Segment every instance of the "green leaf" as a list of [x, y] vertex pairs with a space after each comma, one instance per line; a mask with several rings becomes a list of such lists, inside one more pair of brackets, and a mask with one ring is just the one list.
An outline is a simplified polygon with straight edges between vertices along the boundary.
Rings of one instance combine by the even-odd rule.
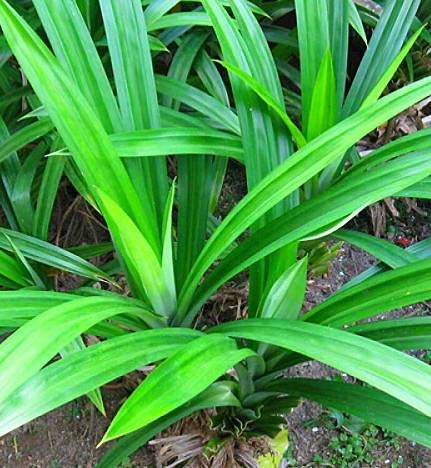
[[[12, 229], [18, 229], [18, 222], [11, 202], [10, 197], [16, 178], [21, 166], [20, 160], [16, 152], [10, 154], [3, 163], [0, 163], [0, 170], [2, 175], [0, 185], [0, 203], [7, 221]], [[2, 143], [8, 140], [10, 136], [9, 131], [4, 121], [0, 116], [0, 142]]]
[[397, 0], [387, 0], [383, 13], [374, 31], [366, 52], [362, 60], [349, 91], [343, 109], [343, 115], [346, 116], [360, 108], [366, 98], [374, 88], [393, 62], [401, 49], [404, 41], [409, 31], [421, 0], [414, 0], [407, 2], [401, 2]]
[[354, 2], [354, 0], [348, 0], [349, 8], [349, 21], [353, 28], [358, 34], [362, 39], [367, 46], [368, 42], [365, 30], [360, 16], [356, 6]]
[[331, 409], [351, 414], [368, 422], [381, 426], [402, 436], [415, 441], [427, 447], [431, 447], [431, 437], [430, 433], [431, 419], [397, 400], [375, 389], [333, 381], [296, 378], [294, 379], [284, 379], [269, 385], [270, 389], [277, 389], [290, 395], [301, 397], [317, 402]]
[[28, 273], [32, 280], [35, 286], [41, 289], [45, 289], [45, 285], [38, 274], [33, 268], [24, 256], [20, 250], [15, 244], [10, 237], [5, 234], [5, 236], [11, 247], [16, 256], [24, 267]]
[[[241, 47], [246, 59], [252, 75], [258, 79], [268, 90], [274, 97], [280, 105], [284, 102], [281, 83], [277, 71], [275, 63], [273, 59], [271, 51], [261, 27], [259, 23], [253, 14], [253, 10], [248, 2], [241, 0], [233, 1], [229, 0], [228, 5], [231, 9], [238, 24], [238, 31], [242, 37]], [[221, 39], [220, 33], [221, 29], [217, 32], [218, 26], [215, 20], [214, 16], [212, 16], [212, 22], [216, 24], [216, 30], [219, 40]], [[205, 8], [211, 10], [207, 2], [205, 2]], [[238, 59], [240, 55], [239, 49], [236, 53]], [[224, 29], [224, 34], [228, 33], [228, 29]], [[234, 61], [233, 64], [241, 64]], [[213, 15], [214, 10], [209, 15]]]
[[419, 360], [376, 342], [353, 334], [331, 328], [305, 322], [271, 319], [250, 319], [237, 322], [232, 322], [210, 329], [214, 333], [222, 333], [228, 336], [253, 340], [270, 344], [294, 351], [303, 354], [356, 377], [425, 414], [431, 417], [431, 396], [429, 390], [431, 383], [431, 371], [430, 366]]
[[169, 52], [169, 50], [162, 41], [157, 38], [157, 37], [150, 35], [148, 35], [149, 46], [152, 51]]
[[149, 4], [145, 10], [145, 20], [147, 24], [151, 24], [153, 22], [157, 20], [167, 13], [176, 6], [179, 2], [179, 0], [157, 0], [153, 1], [147, 2]]
[[242, 360], [254, 354], [251, 350], [246, 349], [238, 350], [234, 341], [222, 336], [213, 335], [199, 338], [190, 343], [186, 349], [181, 349], [157, 367], [133, 393], [122, 406], [102, 439], [102, 443], [129, 433], [155, 421], [187, 402], [204, 390], [227, 370]]
[[[257, 317], [266, 318], [277, 318], [291, 320], [297, 320], [304, 301], [307, 283], [307, 256], [292, 265], [273, 283], [270, 283], [261, 299], [259, 306]], [[259, 354], [263, 355], [268, 352], [268, 348], [271, 348], [266, 344], [260, 344], [258, 348]]]
[[97, 468], [115, 468], [127, 457], [149, 441], [153, 437], [174, 423], [202, 409], [228, 406], [231, 407], [240, 407], [240, 403], [234, 395], [232, 391], [234, 386], [231, 381], [221, 381], [213, 384], [207, 389], [184, 405], [176, 410], [148, 425], [145, 428], [127, 435], [121, 439], [105, 454], [97, 465]]
[[415, 184], [410, 186], [402, 191], [395, 194], [400, 197], [412, 198], [416, 198], [431, 199], [431, 178], [427, 178]]
[[0, 250], [0, 267], [1, 275], [7, 278], [15, 283], [19, 286], [29, 286], [31, 283], [28, 273], [21, 263], [6, 253]]
[[187, 155], [188, 154], [212, 154], [225, 157], [231, 157], [239, 160], [243, 160], [243, 150], [240, 138], [231, 134], [209, 128], [197, 128], [176, 126], [178, 127], [144, 130], [111, 135], [111, 139], [118, 153], [122, 157], [132, 158], [141, 157], [156, 156], [163, 152], [163, 154]]
[[46, 149], [45, 144], [40, 143], [29, 153], [17, 173], [15, 181], [10, 197], [11, 202], [21, 231], [26, 234], [31, 234], [34, 216], [34, 211], [32, 197], [32, 191], [36, 174]]
[[161, 264], [165, 282], [170, 291], [171, 297], [176, 297], [176, 290], [175, 277], [174, 264], [173, 241], [173, 234], [172, 223], [173, 209], [175, 194], [175, 179], [168, 194], [165, 206], [162, 228], [162, 260]]
[[[201, 50], [200, 54], [194, 64], [194, 67], [202, 83], [207, 89], [210, 94], [229, 107], [229, 98], [225, 84], [219, 71], [205, 50]], [[220, 158], [217, 158], [214, 163], [213, 168], [214, 174], [210, 174], [209, 177], [211, 180], [211, 192], [209, 196], [209, 211], [213, 213], [217, 206], [222, 190], [227, 169], [228, 161]]]
[[[241, 0], [228, 2], [236, 20], [233, 20], [220, 1], [204, 1], [203, 6], [211, 19], [221, 50], [224, 62], [235, 67], [259, 81], [283, 110], [284, 99], [280, 81], [272, 54], [262, 29], [245, 1]], [[273, 169], [289, 157], [292, 151], [292, 143], [289, 133], [276, 113], [268, 112], [268, 105], [234, 73], [228, 72], [241, 126], [248, 188], [252, 189]], [[249, 298], [249, 308], [254, 311], [257, 307], [257, 299], [267, 278], [265, 265], [261, 262], [251, 273], [251, 282]], [[261, 224], [287, 209], [296, 202], [296, 193], [289, 199], [275, 207], [257, 223]], [[279, 256], [285, 256], [283, 251]]]
[[65, 158], [61, 157], [49, 157], [44, 168], [41, 184], [38, 192], [35, 212], [33, 219], [33, 224], [31, 233], [33, 236], [45, 241], [48, 240], [49, 227], [52, 213], [60, 181], [64, 171]]
[[[95, 388], [87, 392], [87, 396], [90, 400], [100, 412], [104, 416], [106, 416], [102, 393], [100, 388]], [[72, 342], [60, 351], [62, 358], [73, 353], [86, 349], [86, 345], [84, 341], [81, 336], [75, 338]], [[57, 383], [58, 386], [58, 380]]]
[[[208, 37], [208, 32], [198, 32], [192, 31], [183, 38], [170, 64], [167, 76], [170, 78], [186, 83], [197, 55]], [[169, 96], [164, 96], [163, 103], [166, 107], [172, 107], [178, 110], [180, 109], [180, 101], [175, 100]]]
[[[68, 76], [73, 80], [77, 87], [87, 100], [102, 123], [106, 131], [110, 133], [121, 128], [119, 111], [111, 87], [96, 49], [86, 25], [75, 1], [61, 0], [34, 0], [34, 5], [45, 29], [56, 56], [61, 63]], [[31, 48], [29, 41], [26, 47]]]
[[226, 86], [221, 75], [214, 62], [210, 57], [205, 50], [201, 50], [194, 64], [196, 72], [204, 86], [211, 95], [215, 97], [222, 103], [229, 107], [229, 98]]
[[408, 106], [429, 94], [431, 87], [431, 79], [427, 79], [406, 87], [380, 100], [376, 103], [362, 110], [333, 127], [298, 151], [278, 167], [243, 198], [224, 220], [207, 243], [189, 275], [188, 279], [185, 283], [180, 294], [179, 309], [182, 316], [186, 314], [196, 287], [204, 273], [223, 252], [243, 231], [284, 198], [298, 188], [346, 150], [359, 139], [375, 127]]
[[166, 128], [181, 127], [208, 129], [213, 129], [218, 125], [214, 122], [208, 123], [204, 121], [205, 117], [194, 115], [169, 108], [160, 105], [161, 116], [162, 120], [162, 127]]
[[339, 121], [341, 110], [345, 95], [345, 91], [348, 73], [347, 75], [349, 52], [349, 18], [351, 15], [349, 4], [353, 0], [345, 0], [341, 1], [335, 0], [327, 0], [328, 4], [328, 20], [329, 34], [331, 49], [330, 48], [333, 63], [336, 91], [336, 120]]
[[211, 22], [207, 14], [203, 12], [195, 11], [187, 11], [183, 12], [172, 13], [165, 15], [157, 20], [150, 23], [148, 29], [150, 31], [152, 31], [181, 26], [211, 26]]
[[102, 242], [104, 243], [92, 244], [83, 244], [75, 247], [71, 247], [67, 250], [85, 259], [88, 259], [106, 254], [111, 253], [114, 249], [112, 242]]
[[120, 207], [106, 194], [97, 189], [98, 196], [106, 213], [105, 217], [111, 233], [118, 249], [121, 253], [127, 267], [134, 286], [138, 295], [141, 299], [148, 298], [156, 313], [166, 317], [170, 317], [176, 309], [176, 298], [166, 281], [162, 268], [161, 261], [158, 257], [145, 237], [134, 223]]
[[355, 172], [361, 172], [365, 175], [370, 167], [375, 166], [395, 157], [419, 150], [425, 150], [429, 148], [431, 144], [431, 128], [426, 128], [404, 136], [381, 147], [371, 153], [365, 158], [363, 158], [352, 167], [347, 173], [350, 175]]
[[140, 1], [134, 0], [128, 2], [120, 0], [115, 2], [109, 0], [100, 2], [111, 57], [117, 92], [125, 130], [135, 130], [159, 126], [160, 119], [150, 51], [149, 49], [144, 17]]
[[417, 260], [416, 256], [384, 239], [380, 239], [371, 235], [359, 232], [343, 230], [339, 230], [331, 236], [339, 240], [345, 241], [363, 250], [372, 255], [392, 268], [396, 268], [404, 266]]
[[[184, 280], [194, 262], [202, 249], [206, 239], [211, 187], [214, 182], [214, 158], [204, 155], [197, 157], [184, 157], [179, 159], [177, 163], [178, 185], [178, 214], [177, 221], [176, 280], [178, 290], [182, 285]], [[168, 76], [186, 82], [190, 74], [192, 67], [208, 36], [207, 32], [190, 32], [182, 41], [169, 68]], [[180, 110], [181, 102], [165, 96], [164, 103]], [[208, 154], [214, 152], [210, 150]], [[210, 62], [214, 68], [214, 64]]]
[[288, 268], [274, 283], [271, 288], [264, 297], [265, 298], [261, 305], [258, 315], [263, 318], [279, 318], [293, 320], [297, 319], [302, 306], [306, 290], [307, 270], [307, 258], [305, 257]]
[[306, 139], [298, 128], [271, 94], [260, 82], [234, 65], [221, 61], [217, 61], [229, 71], [233, 73], [237, 76], [248, 86], [279, 116], [291, 133], [294, 140], [299, 147], [306, 145]]
[[88, 185], [103, 188], [129, 215], [146, 235], [154, 249], [158, 252], [160, 247], [157, 234], [150, 224], [149, 217], [143, 216], [141, 203], [123, 165], [98, 118], [78, 88], [33, 30], [18, 16], [5, 0], [0, 0], [0, 23], [10, 46], [34, 89], [73, 156]]
[[90, 0], [76, 0], [76, 2], [86, 23], [88, 28], [91, 32], [97, 20], [98, 7], [97, 3]]
[[[64, 293], [47, 291], [41, 291], [24, 290], [20, 291], [0, 291], [0, 326], [7, 326], [8, 319], [23, 318], [32, 318], [50, 308], [75, 299], [79, 299], [79, 296]], [[0, 255], [1, 257], [3, 252]]]
[[46, 134], [53, 129], [53, 124], [50, 119], [42, 119], [24, 127], [16, 132], [3, 142], [0, 148], [0, 162], [6, 159], [10, 154], [23, 148], [30, 143]]
[[121, 313], [139, 313], [139, 309], [134, 302], [128, 303], [121, 298], [92, 297], [79, 299], [53, 307], [42, 313], [24, 325], [0, 344], [0, 378], [3, 383], [0, 392], [0, 402], [6, 401], [24, 382], [35, 374], [66, 345], [83, 332], [100, 321]]
[[[139, 130], [147, 128], [155, 128], [160, 126], [160, 115], [150, 50], [144, 15], [140, 0], [105, 0], [100, 2], [111, 58], [116, 87], [125, 130]], [[139, 190], [144, 210], [156, 211], [161, 226], [164, 205], [168, 189], [167, 181], [166, 164], [164, 158], [158, 158], [151, 161], [143, 160], [126, 162], [127, 169], [137, 191]], [[147, 221], [154, 223], [157, 219], [152, 213], [152, 218]]]
[[315, 82], [312, 93], [310, 104], [310, 109], [307, 130], [307, 140], [309, 141], [315, 138], [331, 127], [336, 123], [337, 113], [337, 94], [335, 76], [331, 53], [329, 48], [324, 55], [316, 76]]
[[[404, 250], [414, 255], [419, 259], [423, 259], [431, 257], [431, 238], [427, 238], [422, 241], [412, 244]], [[380, 263], [372, 267], [360, 274], [356, 276], [351, 280], [344, 285], [340, 290], [349, 288], [356, 284], [358, 284], [367, 278], [371, 277], [377, 274], [388, 270], [388, 267], [384, 264]]]
[[165, 76], [156, 75], [156, 84], [158, 92], [178, 100], [194, 109], [218, 123], [223, 129], [231, 131], [236, 134], [240, 134], [238, 118], [230, 109], [208, 94], [188, 84], [184, 83], [177, 79]]
[[179, 180], [178, 201], [177, 242], [176, 275], [178, 289], [180, 289], [194, 262], [203, 248], [206, 239], [209, 214], [209, 208], [211, 190], [214, 174], [214, 163], [211, 157], [203, 156], [187, 156], [178, 161], [178, 176]]
[[5, 434], [30, 421], [127, 373], [151, 363], [166, 358], [200, 335], [197, 331], [182, 329], [161, 329], [142, 331], [115, 338], [110, 339], [68, 354], [61, 359], [45, 367], [22, 385], [5, 401], [0, 406], [0, 434]]
[[338, 292], [311, 310], [303, 316], [303, 320], [333, 326], [340, 326], [373, 316], [381, 313], [429, 299], [431, 295], [431, 259], [412, 262], [404, 266], [369, 278], [356, 285]]
[[327, 1], [315, 0], [295, 0], [295, 10], [297, 21], [298, 37], [298, 41], [300, 53], [301, 81], [302, 119], [303, 128], [306, 135], [309, 133], [309, 119], [311, 116], [311, 103], [318, 73], [325, 55], [330, 48], [330, 42], [328, 18], [328, 5]]
[[377, 100], [383, 92], [398, 69], [401, 64], [406, 57], [426, 26], [423, 26], [412, 35], [398, 54], [390, 65], [385, 71], [370, 93], [363, 102], [362, 106], [366, 106], [373, 102]]
[[13, 249], [6, 237], [7, 236], [12, 240], [25, 257], [40, 263], [56, 268], [70, 272], [74, 274], [92, 279], [96, 281], [102, 280], [110, 282], [110, 278], [101, 270], [82, 258], [64, 249], [30, 236], [14, 231], [3, 228], [0, 228], [0, 248], [13, 252]]
[[[340, 107], [337, 101], [337, 93], [336, 80], [332, 58], [330, 49], [328, 49], [324, 55], [317, 73], [312, 91], [307, 129], [307, 140], [309, 141], [315, 138], [331, 127], [336, 123]], [[305, 185], [305, 195], [308, 199], [314, 194], [318, 193], [321, 187], [319, 187], [319, 177], [315, 176], [310, 182]]]
[[241, 242], [239, 246], [222, 259], [218, 265], [207, 276], [197, 291], [190, 309], [186, 323], [192, 318], [202, 303], [212, 294], [214, 290], [230, 278], [265, 256], [288, 244], [302, 239], [319, 237], [339, 227], [345, 222], [347, 217], [369, 205], [398, 191], [401, 185], [410, 185], [413, 181], [426, 177], [431, 168], [428, 151], [411, 154], [374, 168], [368, 172], [366, 178], [361, 175], [356, 174], [349, 178], [342, 179], [329, 189], [276, 219]]
[[347, 331], [363, 336], [400, 350], [416, 350], [431, 349], [431, 317], [415, 317], [413, 318], [406, 318], [373, 322], [358, 325], [346, 328]]

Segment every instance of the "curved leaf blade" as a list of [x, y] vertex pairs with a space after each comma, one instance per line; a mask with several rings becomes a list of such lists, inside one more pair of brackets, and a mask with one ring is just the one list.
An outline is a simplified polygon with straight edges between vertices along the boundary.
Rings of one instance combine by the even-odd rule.
[[49, 309], [28, 322], [6, 339], [0, 346], [0, 378], [2, 385], [0, 389], [0, 402], [4, 401], [22, 384], [33, 375], [57, 353], [77, 336], [92, 326], [105, 319], [121, 313], [139, 313], [140, 309], [135, 303], [126, 301], [121, 298], [90, 297], [75, 300], [69, 303], [61, 304]]
[[269, 386], [272, 390], [276, 388], [293, 396], [302, 397], [316, 402], [326, 407], [351, 414], [370, 423], [376, 424], [427, 447], [431, 447], [431, 418], [425, 416], [397, 400], [377, 390], [361, 386], [332, 381], [297, 378], [299, 379], [286, 379]]
[[97, 465], [97, 468], [116, 468], [126, 457], [134, 452], [157, 434], [177, 421], [190, 415], [195, 412], [203, 409], [228, 406], [233, 407], [240, 407], [240, 403], [233, 393], [233, 387], [232, 382], [228, 381], [225, 382], [221, 381], [213, 384], [207, 389], [183, 406], [169, 414], [148, 425], [144, 428], [138, 431], [132, 433], [119, 440], [102, 458]]
[[211, 329], [211, 333], [221, 333], [228, 336], [260, 341], [303, 354], [356, 377], [412, 407], [426, 415], [431, 417], [431, 395], [429, 391], [431, 383], [431, 370], [430, 366], [419, 360], [394, 349], [360, 336], [331, 328], [305, 322], [280, 320], [276, 319], [250, 319], [237, 322], [231, 322]]
[[312, 309], [301, 318], [306, 321], [337, 327], [391, 310], [419, 302], [431, 298], [431, 259], [417, 261], [396, 269], [379, 274], [347, 289], [342, 290]]
[[132, 394], [121, 407], [104, 436], [101, 443], [111, 440], [136, 430], [153, 422], [184, 404], [204, 390], [227, 370], [242, 360], [254, 354], [251, 350], [246, 349], [238, 350], [234, 341], [222, 336], [213, 335], [196, 339], [185, 348], [177, 352], [157, 367]]
[[49, 365], [28, 380], [4, 401], [0, 405], [0, 434], [3, 435], [28, 422], [123, 375], [145, 365], [164, 359], [180, 349], [186, 344], [200, 336], [200, 332], [184, 329], [159, 329], [138, 332], [107, 340], [71, 354]]
[[231, 134], [209, 128], [185, 127], [177, 126], [177, 127], [147, 130], [115, 134], [110, 136], [112, 142], [121, 157], [152, 157], [157, 156], [162, 153], [165, 154], [185, 155], [192, 154], [208, 154], [226, 157], [232, 157], [241, 161], [243, 158], [243, 150], [240, 138]]
[[402, 109], [426, 96], [431, 91], [431, 78], [427, 78], [383, 98], [376, 103], [358, 112], [330, 129], [323, 134], [306, 145], [277, 167], [243, 198], [224, 220], [212, 236], [196, 261], [181, 291], [179, 305], [180, 315], [184, 316], [191, 301], [194, 291], [202, 276], [211, 265], [240, 234], [280, 201], [291, 193], [316, 174], [332, 161], [338, 157], [360, 138], [380, 123], [395, 115]]

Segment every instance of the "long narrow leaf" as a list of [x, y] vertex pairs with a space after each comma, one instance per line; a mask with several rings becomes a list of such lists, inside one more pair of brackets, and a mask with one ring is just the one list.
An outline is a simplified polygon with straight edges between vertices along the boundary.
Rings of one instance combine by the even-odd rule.
[[[140, 0], [102, 0], [100, 4], [105, 26], [119, 101], [125, 129], [131, 131], [159, 127], [161, 123], [148, 38], [142, 6]], [[155, 209], [161, 225], [164, 205], [168, 189], [167, 183], [166, 164], [163, 158], [158, 158], [152, 161], [132, 161], [127, 164], [129, 174], [137, 190], [141, 191], [141, 198], [144, 209]], [[147, 220], [151, 222], [156, 221], [153, 214], [153, 219]]]
[[397, 268], [413, 262], [417, 260], [416, 256], [386, 240], [380, 239], [365, 233], [343, 230], [339, 230], [332, 236], [339, 240], [345, 241], [362, 249], [388, 265], [392, 268]]
[[157, 156], [162, 152], [165, 154], [173, 154], [177, 155], [186, 154], [212, 154], [225, 157], [231, 157], [239, 160], [243, 160], [243, 150], [241, 140], [237, 136], [224, 132], [211, 129], [179, 127], [168, 128], [137, 131], [133, 132], [111, 135], [111, 139], [118, 153], [122, 157], [140, 157]]
[[191, 330], [160, 329], [139, 332], [105, 341], [68, 355], [62, 359], [44, 368], [15, 391], [13, 395], [0, 405], [0, 434], [3, 435], [45, 413], [64, 404], [129, 372], [153, 362], [166, 358], [200, 335], [200, 333]]
[[162, 316], [169, 317], [175, 310], [176, 299], [172, 290], [166, 282], [162, 268], [161, 261], [158, 257], [145, 237], [133, 222], [121, 208], [108, 196], [100, 191], [98, 194], [104, 208], [106, 215], [106, 219], [114, 240], [119, 250], [121, 251], [137, 293], [142, 300], [148, 297], [155, 311]]
[[344, 180], [307, 202], [281, 216], [245, 240], [225, 258], [220, 263], [207, 277], [197, 292], [195, 302], [189, 313], [191, 318], [205, 299], [226, 280], [253, 263], [290, 242], [298, 241], [302, 239], [323, 236], [342, 225], [354, 213], [371, 204], [396, 192], [401, 185], [409, 185], [415, 180], [421, 179], [427, 176], [431, 168], [428, 152], [423, 152], [406, 156], [376, 168], [368, 173], [368, 178], [353, 176], [349, 183]]
[[200, 256], [197, 260], [181, 292], [180, 301], [180, 313], [184, 314], [189, 304], [195, 288], [203, 274], [221, 254], [242, 232], [276, 204], [322, 169], [329, 163], [338, 157], [360, 138], [377, 125], [407, 106], [430, 93], [431, 85], [431, 79], [425, 79], [392, 94], [352, 116], [329, 130], [308, 144], [273, 171], [233, 209], [207, 243]]
[[276, 383], [269, 388], [284, 391], [290, 395], [306, 398], [319, 403], [331, 409], [349, 413], [368, 422], [376, 424], [427, 447], [431, 447], [431, 438], [430, 433], [431, 419], [395, 399], [376, 390], [362, 386], [324, 380], [302, 379], [287, 379]]
[[[139, 312], [139, 308], [133, 303], [128, 304], [120, 299], [109, 299], [101, 297], [92, 297], [77, 300], [54, 307], [41, 314], [23, 326], [4, 341], [0, 346], [0, 378], [3, 384], [0, 390], [0, 402], [4, 402], [17, 388], [41, 369], [52, 357], [77, 336], [100, 321], [118, 314], [130, 312]], [[33, 342], [36, 336], [38, 346]]]
[[[119, 437], [151, 423], [190, 400], [204, 390], [228, 369], [242, 360], [254, 354], [251, 350], [246, 349], [238, 350], [234, 341], [222, 336], [213, 335], [196, 339], [183, 349], [174, 354], [155, 369], [125, 402], [115, 417], [103, 438], [103, 442]], [[171, 391], [174, 385], [176, 391]]]
[[303, 320], [333, 326], [340, 326], [387, 311], [429, 299], [431, 295], [430, 281], [431, 273], [431, 260], [427, 259], [410, 263], [405, 266], [372, 277], [350, 288], [338, 292], [303, 316]]
[[0, 1], [0, 23], [11, 47], [38, 96], [46, 108], [52, 120], [74, 157], [89, 186], [103, 187], [108, 194], [135, 220], [147, 237], [155, 250], [159, 251], [160, 246], [158, 237], [148, 218], [142, 215], [142, 206], [127, 174], [101, 123], [78, 88], [33, 30], [18, 16], [5, 0]]
[[212, 332], [221, 333], [228, 336], [261, 341], [300, 353], [348, 373], [385, 392], [428, 416], [431, 416], [431, 397], [428, 389], [431, 384], [431, 369], [426, 363], [381, 344], [365, 338], [327, 327], [303, 322], [272, 319], [250, 319], [237, 322], [231, 322], [211, 329]]
[[231, 382], [227, 381], [225, 382], [221, 381], [213, 384], [207, 389], [180, 408], [150, 424], [140, 430], [127, 435], [121, 439], [105, 454], [97, 465], [97, 468], [115, 468], [126, 458], [140, 447], [147, 443], [150, 439], [177, 421], [188, 416], [197, 411], [208, 408], [213, 408], [226, 406], [235, 407], [239, 407], [240, 403], [233, 393], [233, 386]]
[[49, 243], [45, 242], [33, 237], [14, 231], [3, 228], [0, 228], [0, 247], [6, 250], [13, 251], [12, 247], [6, 238], [7, 235], [16, 245], [23, 254], [30, 259], [52, 267], [68, 271], [75, 274], [93, 279], [97, 281], [102, 280], [109, 280], [109, 277], [101, 270], [82, 258], [66, 250]]

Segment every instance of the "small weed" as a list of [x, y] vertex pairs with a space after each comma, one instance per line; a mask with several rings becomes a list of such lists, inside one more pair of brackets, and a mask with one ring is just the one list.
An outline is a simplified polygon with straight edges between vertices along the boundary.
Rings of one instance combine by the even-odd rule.
[[298, 466], [298, 461], [296, 460], [295, 453], [295, 448], [293, 443], [289, 443], [288, 449], [287, 450], [283, 456], [283, 460], [285, 464], [285, 465], [294, 467]]
[[431, 364], [431, 353], [430, 351], [426, 351], [424, 357], [422, 359], [425, 363], [430, 364]]
[[[319, 425], [331, 430], [336, 430], [337, 434], [331, 438], [328, 447], [328, 454], [324, 456], [319, 454], [314, 456], [313, 461], [317, 466], [332, 466], [344, 468], [359, 467], [366, 465], [374, 466], [375, 460], [375, 452], [384, 449], [392, 448], [396, 453], [400, 448], [400, 439], [393, 433], [388, 431], [366, 423], [361, 419], [338, 412], [324, 413], [320, 418], [306, 422], [307, 426], [314, 426]], [[399, 468], [403, 466], [403, 457], [397, 454], [389, 467], [393, 468]]]
[[68, 416], [70, 420], [80, 419], [83, 413], [83, 408], [80, 401], [75, 401], [70, 404], [70, 405], [68, 413]]

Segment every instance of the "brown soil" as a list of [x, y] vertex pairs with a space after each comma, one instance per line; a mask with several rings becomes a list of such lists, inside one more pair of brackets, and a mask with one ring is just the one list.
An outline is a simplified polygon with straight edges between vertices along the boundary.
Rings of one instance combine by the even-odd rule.
[[[118, 385], [119, 389], [104, 388], [103, 392], [108, 418], [103, 417], [86, 398], [82, 398], [44, 416], [18, 429], [12, 433], [0, 439], [0, 467], [15, 468], [93, 468], [110, 445], [102, 446], [99, 450], [96, 447], [108, 426], [110, 420], [128, 393]], [[139, 468], [150, 466], [152, 458], [150, 450], [142, 449], [133, 457], [133, 467]]]

